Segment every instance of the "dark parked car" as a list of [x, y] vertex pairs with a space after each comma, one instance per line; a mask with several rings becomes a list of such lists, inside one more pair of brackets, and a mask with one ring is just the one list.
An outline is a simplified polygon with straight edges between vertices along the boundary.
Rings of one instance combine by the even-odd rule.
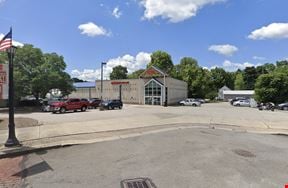
[[284, 103], [282, 103], [278, 105], [278, 109], [281, 110], [288, 110], [288, 102]]
[[122, 109], [123, 105], [122, 101], [118, 99], [113, 99], [115, 100], [106, 100], [101, 102], [101, 108], [105, 109], [109, 109], [109, 110], [117, 108]]
[[101, 99], [97, 98], [92, 98], [92, 100], [91, 98], [89, 102], [90, 104], [90, 108], [92, 108], [97, 109], [95, 108], [99, 107], [100, 103], [101, 103]]

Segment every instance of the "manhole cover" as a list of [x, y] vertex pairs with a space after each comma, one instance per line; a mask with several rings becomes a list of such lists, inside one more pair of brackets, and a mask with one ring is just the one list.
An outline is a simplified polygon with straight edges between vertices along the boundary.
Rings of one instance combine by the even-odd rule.
[[233, 151], [238, 155], [245, 157], [252, 158], [257, 156], [252, 153], [248, 151], [240, 149], [237, 149]]
[[133, 179], [129, 179], [121, 181], [121, 188], [157, 188], [149, 178], [137, 178]]

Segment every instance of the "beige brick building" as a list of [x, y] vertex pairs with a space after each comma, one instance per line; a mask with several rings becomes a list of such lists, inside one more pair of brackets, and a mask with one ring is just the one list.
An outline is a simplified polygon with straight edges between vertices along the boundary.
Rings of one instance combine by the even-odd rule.
[[[172, 78], [155, 67], [150, 67], [145, 72], [140, 75], [139, 79], [108, 80], [103, 80], [103, 86], [102, 99], [119, 99], [121, 98], [124, 103], [136, 104], [157, 105], [165, 105], [166, 100], [168, 105], [175, 104], [181, 100], [187, 98], [187, 83], [183, 81]], [[95, 90], [90, 88], [76, 88], [76, 92], [73, 92], [69, 97], [101, 98], [101, 81], [97, 80], [95, 85]]]

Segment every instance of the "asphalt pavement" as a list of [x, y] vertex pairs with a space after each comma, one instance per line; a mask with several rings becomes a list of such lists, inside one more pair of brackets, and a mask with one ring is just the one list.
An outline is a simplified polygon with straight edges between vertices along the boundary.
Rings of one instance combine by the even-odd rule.
[[267, 188], [284, 187], [288, 182], [288, 137], [279, 135], [268, 135], [211, 129], [192, 129], [184, 129], [168, 131], [134, 137], [123, 139], [92, 144], [82, 145], [44, 151], [24, 156], [22, 173], [24, 178], [23, 186], [37, 188], [48, 188], [52, 187], [57, 188], [89, 187], [98, 188], [120, 188], [120, 183], [122, 180], [143, 177], [150, 178], [153, 183], [159, 188], [205, 188], [209, 187], [218, 188], [250, 188]]
[[[18, 128], [16, 124], [16, 134], [23, 147], [11, 148], [5, 148], [4, 144], [8, 136], [8, 130], [0, 130], [0, 159], [12, 155], [18, 155], [41, 148], [54, 147], [66, 145], [93, 143], [102, 141], [119, 139], [129, 136], [148, 134], [152, 132], [170, 129], [176, 129], [190, 127], [200, 127], [259, 133], [274, 134], [288, 134], [288, 128], [287, 124], [288, 120], [287, 111], [260, 111], [254, 108], [234, 107], [226, 103], [214, 103], [210, 104], [204, 104], [200, 107], [181, 106], [169, 107], [138, 105], [124, 105], [123, 110], [111, 110], [107, 111], [91, 110], [84, 112], [70, 113], [60, 114], [27, 112], [15, 114], [17, 118], [30, 118], [38, 120], [40, 122], [39, 126]], [[0, 113], [0, 118], [7, 118], [8, 114]]]

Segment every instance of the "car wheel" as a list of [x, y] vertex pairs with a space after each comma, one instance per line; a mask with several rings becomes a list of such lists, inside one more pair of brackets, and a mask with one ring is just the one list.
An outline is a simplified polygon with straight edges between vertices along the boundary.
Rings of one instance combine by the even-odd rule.
[[122, 109], [122, 106], [119, 106], [119, 109]]
[[196, 104], [192, 104], [193, 108], [194, 107], [198, 106]]
[[111, 110], [113, 108], [110, 106], [108, 106], [108, 109]]
[[181, 102], [180, 106], [184, 106], [183, 102], [182, 104]]
[[81, 109], [82, 112], [86, 111], [87, 107], [86, 106], [82, 106]]
[[67, 110], [63, 107], [61, 107], [59, 111], [61, 113], [65, 113], [66, 111]]
[[240, 107], [240, 104], [236, 104], [237, 107]]
[[288, 109], [288, 107], [284, 106], [286, 107], [283, 107], [283, 110], [287, 111]]

